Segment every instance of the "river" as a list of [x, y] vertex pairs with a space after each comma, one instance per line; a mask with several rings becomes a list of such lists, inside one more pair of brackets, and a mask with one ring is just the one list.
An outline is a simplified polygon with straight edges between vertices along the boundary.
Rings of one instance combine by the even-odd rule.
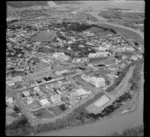
[[[138, 103], [136, 108], [134, 111], [127, 113], [113, 116], [113, 117], [100, 120], [94, 123], [76, 127], [54, 131], [43, 133], [36, 135], [37, 136], [108, 136], [115, 132], [122, 133], [123, 130], [127, 128], [134, 127], [143, 124], [143, 85], [144, 81], [143, 76], [143, 69], [142, 72], [142, 77], [141, 86]], [[86, 1], [82, 3], [84, 3], [88, 6], [89, 5], [95, 8], [119, 8], [128, 8], [135, 10], [139, 10], [144, 11], [144, 1], [123, 1], [119, 2], [115, 1], [116, 2], [108, 1]], [[134, 32], [138, 33], [143, 39], [143, 33], [134, 30]], [[116, 26], [120, 27], [124, 27], [122, 26], [118, 25]], [[110, 23], [108, 23], [111, 25], [114, 25]]]
[[[144, 0], [142, 1], [129, 1], [121, 0], [119, 1], [115, 0], [111, 0], [109, 1], [83, 1], [82, 3], [84, 6], [84, 8], [88, 7], [92, 7], [92, 9], [97, 11], [98, 10], [112, 8], [128, 9], [135, 11], [144, 12], [145, 8]], [[83, 7], [81, 4], [81, 8]]]
[[[81, 126], [65, 129], [61, 129], [61, 130], [44, 133], [38, 134], [40, 136], [108, 136], [115, 132], [122, 133], [123, 130], [127, 128], [134, 127], [143, 124], [143, 82], [144, 84], [143, 77], [142, 79], [141, 86], [138, 103], [136, 108], [134, 111], [127, 113], [114, 116], [110, 118], [108, 118], [98, 121], [94, 123]], [[142, 72], [142, 76], [143, 76], [143, 70]]]

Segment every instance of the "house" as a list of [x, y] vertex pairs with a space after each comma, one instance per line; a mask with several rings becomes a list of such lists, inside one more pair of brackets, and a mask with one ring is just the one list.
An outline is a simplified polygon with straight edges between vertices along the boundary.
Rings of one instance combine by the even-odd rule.
[[26, 97], [30, 96], [30, 95], [29, 91], [23, 91], [22, 94]]
[[39, 92], [40, 90], [40, 88], [38, 87], [34, 87], [34, 91]]
[[14, 82], [21, 82], [22, 81], [22, 77], [20, 76], [15, 76], [17, 77], [13, 77], [12, 80]]
[[62, 52], [57, 52], [53, 54], [53, 57], [60, 60], [69, 60], [69, 57], [67, 56]]
[[58, 75], [58, 76], [63, 74], [69, 72], [69, 70], [62, 70], [60, 71], [56, 71], [55, 74]]
[[76, 91], [79, 96], [87, 94], [90, 94], [91, 92], [92, 91], [87, 91], [81, 88], [77, 89]]
[[57, 104], [61, 103], [61, 96], [56, 94], [57, 95], [54, 95], [50, 97], [51, 101], [55, 104]]
[[50, 102], [46, 99], [42, 99], [41, 98], [40, 103], [43, 107], [46, 107], [50, 105]]
[[13, 102], [13, 98], [11, 97], [6, 97], [6, 103], [8, 103], [12, 104]]
[[11, 87], [15, 85], [15, 83], [11, 80], [7, 80], [6, 83], [9, 87]]
[[34, 98], [30, 97], [27, 97], [27, 104], [32, 104], [34, 102]]
[[91, 53], [87, 56], [90, 58], [99, 57], [106, 57], [110, 55], [110, 53], [108, 52], [98, 52], [96, 53]]

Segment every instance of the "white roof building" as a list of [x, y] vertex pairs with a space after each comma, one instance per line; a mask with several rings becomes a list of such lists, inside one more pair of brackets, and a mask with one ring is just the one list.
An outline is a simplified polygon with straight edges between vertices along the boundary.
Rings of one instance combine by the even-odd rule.
[[34, 101], [35, 100], [31, 97], [27, 97], [27, 104], [32, 104]]
[[23, 95], [27, 97], [27, 96], [31, 96], [30, 95], [29, 91], [23, 91], [23, 93], [22, 91]]
[[7, 80], [6, 83], [9, 87], [14, 86], [16, 84], [11, 80]]
[[50, 102], [46, 99], [42, 99], [41, 98], [40, 103], [43, 107], [46, 107], [50, 105]]
[[96, 87], [98, 88], [101, 87], [105, 87], [105, 79], [101, 77], [102, 78], [90, 77], [84, 74], [80, 76], [82, 77], [81, 78], [86, 81], [92, 84]]
[[39, 92], [40, 92], [40, 88], [38, 87], [34, 87], [34, 91]]
[[50, 97], [51, 101], [55, 104], [59, 104], [61, 101], [61, 96], [59, 95], [54, 95]]
[[98, 88], [101, 87], [105, 87], [105, 80], [106, 79], [102, 78], [91, 77], [90, 81], [89, 82], [94, 85], [94, 86]]
[[103, 95], [99, 100], [94, 103], [95, 106], [97, 107], [101, 107], [109, 101], [109, 98], [105, 95]]
[[15, 76], [17, 77], [13, 77], [12, 80], [14, 82], [21, 82], [22, 81], [22, 77], [20, 76]]
[[101, 51], [106, 51], [107, 49], [107, 48], [100, 46], [99, 46], [98, 50]]
[[79, 89], [77, 89], [76, 92], [77, 92], [79, 96], [87, 94], [90, 94], [91, 92], [92, 91], [87, 91], [81, 88]]
[[13, 98], [11, 97], [6, 97], [6, 103], [11, 103], [9, 104], [13, 103]]
[[61, 74], [69, 72], [69, 70], [63, 70], [59, 71], [56, 71], [55, 74], [57, 75], [61, 75]]
[[61, 60], [68, 60], [70, 58], [67, 56], [62, 52], [57, 52], [53, 54], [53, 57]]
[[91, 53], [87, 56], [90, 58], [99, 57], [106, 57], [111, 54], [108, 52], [98, 52], [96, 53]]

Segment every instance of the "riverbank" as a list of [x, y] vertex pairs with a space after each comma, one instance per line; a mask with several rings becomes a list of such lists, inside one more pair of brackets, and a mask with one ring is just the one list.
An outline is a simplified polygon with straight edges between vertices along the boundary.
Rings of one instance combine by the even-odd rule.
[[[142, 81], [140, 82], [141, 86], [139, 97], [139, 100], [137, 106], [135, 110], [130, 112], [131, 113], [126, 113], [121, 115], [117, 115], [103, 119], [100, 120], [93, 123], [80, 126], [71, 128], [73, 127], [58, 130], [56, 131], [52, 131], [50, 132], [37, 134], [36, 136], [102, 136], [108, 136], [115, 132], [122, 133], [123, 130], [127, 128], [130, 128], [141, 125], [143, 124], [143, 86], [144, 81], [143, 76], [143, 69], [142, 72]], [[106, 24], [119, 27], [123, 27], [120, 25], [118, 25], [110, 23], [106, 23]], [[134, 29], [128, 28], [123, 26], [124, 30], [126, 28], [137, 33], [137, 31], [133, 30]], [[141, 32], [138, 32], [143, 40], [143, 38], [144, 38]]]
[[72, 127], [65, 129], [63, 129], [55, 131], [48, 132], [46, 133], [42, 133], [35, 136], [97, 136], [106, 135], [106, 136], [110, 135], [115, 132], [121, 134], [124, 129], [129, 128], [130, 128], [144, 124], [143, 123], [143, 86], [144, 81], [143, 76], [143, 69], [142, 71], [142, 79], [140, 89], [140, 93], [138, 97], [139, 97], [137, 107], [135, 110], [130, 112], [130, 113], [119, 115], [114, 116], [103, 119], [99, 120], [101, 121], [97, 121], [94, 123], [88, 124], [76, 127]]

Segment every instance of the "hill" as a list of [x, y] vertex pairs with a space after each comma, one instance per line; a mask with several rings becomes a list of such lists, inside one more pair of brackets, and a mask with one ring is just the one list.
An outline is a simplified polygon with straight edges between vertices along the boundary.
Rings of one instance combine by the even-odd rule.
[[12, 7], [15, 8], [21, 8], [25, 7], [38, 6], [48, 6], [47, 1], [7, 1], [7, 5]]

